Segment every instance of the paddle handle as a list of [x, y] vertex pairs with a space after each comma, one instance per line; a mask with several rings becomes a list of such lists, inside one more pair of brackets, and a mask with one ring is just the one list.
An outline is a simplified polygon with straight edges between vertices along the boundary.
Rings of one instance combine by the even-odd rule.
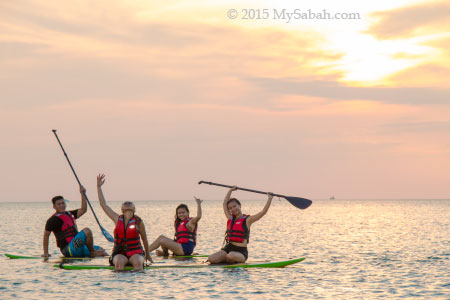
[[[64, 156], [65, 156], [70, 167], [80, 187], [82, 186], [82, 185], [75, 171], [61, 142], [57, 134], [55, 129], [52, 130], [63, 152]], [[97, 222], [99, 226], [103, 229], [99, 221], [87, 196], [86, 191], [83, 191], [84, 196], [87, 201], [87, 202], [90, 207]]]
[[[200, 180], [198, 184], [205, 184], [219, 186], [228, 188], [232, 188], [233, 186], [226, 185], [212, 182], [201, 181]], [[263, 194], [267, 194], [267, 192], [260, 191], [256, 190], [250, 189], [245, 188], [237, 187], [238, 190], [241, 190], [256, 193]], [[274, 196], [281, 197], [285, 198], [287, 196], [277, 194], [273, 194]]]

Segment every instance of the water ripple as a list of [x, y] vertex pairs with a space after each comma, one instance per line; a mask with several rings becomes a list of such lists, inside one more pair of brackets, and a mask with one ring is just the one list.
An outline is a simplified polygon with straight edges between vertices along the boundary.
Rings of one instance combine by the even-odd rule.
[[[317, 201], [307, 210], [301, 211], [284, 202], [274, 202], [268, 214], [252, 227], [252, 237], [249, 246], [250, 260], [276, 260], [307, 256], [306, 260], [300, 264], [283, 269], [178, 269], [148, 270], [143, 273], [117, 273], [107, 270], [68, 271], [53, 268], [51, 264], [36, 260], [10, 260], [4, 257], [0, 258], [0, 288], [3, 299], [66, 299], [70, 290], [70, 298], [95, 299], [103, 298], [114, 299], [213, 299], [217, 298], [250, 299], [394, 299], [450, 299], [450, 220], [450, 201], [418, 200], [336, 201]], [[0, 217], [4, 224], [11, 224], [7, 231], [0, 232], [0, 253], [41, 254], [42, 232], [46, 219], [53, 211], [47, 203], [10, 204], [2, 203], [0, 209]], [[201, 253], [212, 253], [221, 247], [225, 223], [220, 201], [205, 201], [203, 216], [198, 232], [199, 244], [196, 250]], [[172, 213], [178, 202], [169, 201], [137, 202], [138, 212], [146, 223], [150, 240], [161, 234], [172, 236]], [[92, 228], [97, 244], [109, 249], [111, 245], [103, 239], [95, 221], [90, 214], [78, 220], [79, 226]], [[265, 203], [260, 201], [243, 201], [244, 212], [253, 213], [259, 211]], [[100, 221], [111, 233], [113, 229], [106, 216], [99, 214]], [[171, 260], [163, 263], [200, 263], [205, 260], [175, 261]], [[51, 239], [50, 251], [58, 257], [58, 251]], [[18, 227], [16, 219], [28, 220]], [[99, 210], [94, 202], [94, 208]]]

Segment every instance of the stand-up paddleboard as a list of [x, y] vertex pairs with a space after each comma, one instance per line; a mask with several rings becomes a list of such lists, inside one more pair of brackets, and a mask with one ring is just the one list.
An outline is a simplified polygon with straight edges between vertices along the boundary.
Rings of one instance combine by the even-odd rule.
[[180, 256], [176, 255], [166, 256], [152, 256], [153, 258], [157, 257], [158, 258], [168, 259], [169, 258], [198, 258], [207, 257], [210, 255], [203, 255], [197, 254], [199, 255], [186, 255]]
[[[301, 258], [283, 261], [262, 263], [238, 264], [227, 265], [225, 264], [208, 264], [196, 265], [192, 264], [186, 265], [187, 264], [169, 265], [157, 265], [159, 266], [152, 265], [144, 267], [144, 269], [159, 269], [182, 268], [245, 268], [282, 268], [302, 261], [306, 258]], [[101, 265], [75, 265], [55, 264], [54, 267], [69, 270], [75, 270], [98, 269], [108, 269], [113, 270], [115, 266]], [[133, 267], [128, 266], [123, 270], [128, 271], [133, 270]]]
[[[4, 255], [9, 258], [12, 259], [44, 259], [44, 257], [40, 256], [28, 256], [11, 254], [5, 253]], [[57, 256], [53, 257], [49, 257], [49, 259], [69, 259], [80, 260], [84, 259], [86, 260], [90, 260], [93, 258], [87, 257], [68, 257], [60, 256]]]
[[[30, 256], [19, 255], [6, 253], [4, 255], [9, 258], [12, 259], [43, 259], [43, 257], [38, 255]], [[177, 256], [156, 256], [154, 255], [151, 257], [156, 258], [165, 258], [163, 259], [172, 258], [198, 258], [207, 257], [210, 255], [206, 255], [198, 254], [199, 255]], [[51, 258], [60, 259], [78, 259], [76, 260], [83, 259], [91, 259], [93, 258], [85, 257], [72, 257], [57, 256], [53, 257], [49, 257], [51, 260]]]

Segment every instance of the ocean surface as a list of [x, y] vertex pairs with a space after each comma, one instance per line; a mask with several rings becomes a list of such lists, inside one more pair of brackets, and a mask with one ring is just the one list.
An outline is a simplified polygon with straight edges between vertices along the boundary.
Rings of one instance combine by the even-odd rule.
[[[2, 255], [8, 253], [28, 255], [42, 255], [42, 236], [46, 220], [54, 212], [50, 203], [0, 203], [0, 299], [450, 299], [450, 200], [317, 200], [306, 210], [297, 209], [284, 200], [275, 199], [267, 215], [252, 226], [249, 248], [249, 262], [286, 260], [291, 258], [306, 257], [303, 262], [281, 269], [235, 269], [231, 270], [214, 268], [148, 270], [143, 273], [117, 273], [110, 270], [89, 270], [71, 271], [54, 268], [52, 263], [47, 263], [40, 260], [11, 260]], [[197, 253], [209, 254], [219, 250], [222, 245], [226, 221], [220, 201], [204, 200], [203, 205], [203, 217], [199, 224]], [[144, 219], [150, 242], [160, 234], [173, 237], [173, 218], [175, 208], [181, 201], [136, 201], [137, 214]], [[102, 235], [92, 214], [89, 210], [78, 222], [79, 228], [89, 227], [93, 230], [95, 242], [110, 252], [112, 245]], [[252, 214], [259, 212], [265, 204], [264, 200], [242, 201], [243, 213]], [[113, 224], [94, 201], [93, 205], [102, 225], [112, 234]], [[182, 264], [187, 262], [160, 258], [154, 260], [158, 264]], [[50, 239], [50, 253], [59, 257], [53, 234]], [[191, 207], [191, 216], [196, 214], [195, 201], [182, 201]], [[68, 202], [68, 209], [79, 208], [79, 202]], [[120, 202], [111, 202], [110, 207], [119, 212]], [[191, 259], [188, 263], [202, 264], [205, 258]], [[107, 259], [94, 259], [94, 264], [107, 264]]]

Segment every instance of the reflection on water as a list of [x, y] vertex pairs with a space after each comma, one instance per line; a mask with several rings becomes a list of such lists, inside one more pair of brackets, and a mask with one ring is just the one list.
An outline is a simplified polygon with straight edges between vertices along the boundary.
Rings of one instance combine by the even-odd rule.
[[[45, 263], [40, 260], [10, 260], [5, 257], [0, 258], [0, 291], [2, 299], [14, 298], [23, 299], [59, 299], [68, 297], [88, 299], [101, 298], [119, 299], [140, 298], [179, 299], [223, 298], [228, 299], [273, 299], [277, 298], [334, 299], [368, 299], [391, 298], [450, 299], [450, 221], [450, 201], [444, 200], [347, 201], [343, 200], [317, 200], [306, 210], [296, 209], [285, 201], [275, 201], [267, 215], [253, 226], [249, 247], [249, 261], [281, 260], [306, 256], [306, 260], [299, 264], [282, 269], [176, 269], [148, 270], [144, 273], [115, 273], [109, 270], [68, 271], [52, 268], [53, 263]], [[1, 203], [0, 218], [0, 253], [12, 253], [30, 255], [42, 254], [42, 233], [46, 219], [52, 214], [51, 205], [42, 203], [23, 203], [15, 204]], [[219, 250], [222, 244], [226, 220], [223, 214], [220, 201], [204, 201], [203, 218], [199, 223], [197, 253], [207, 254]], [[150, 241], [161, 234], [172, 236], [173, 212], [178, 202], [168, 201], [136, 202], [137, 212], [144, 220]], [[91, 213], [78, 220], [79, 227], [90, 227], [94, 233], [96, 244], [110, 250], [113, 245], [104, 239]], [[243, 201], [243, 212], [251, 214], [260, 211], [265, 201]], [[109, 232], [113, 232], [113, 223], [101, 213], [99, 206], [94, 205], [101, 223]], [[181, 261], [156, 259], [157, 264], [204, 262], [205, 257], [187, 261]], [[50, 242], [50, 251], [58, 257], [53, 235]], [[107, 259], [97, 259], [90, 263], [107, 264]], [[71, 202], [68, 209], [74, 209], [78, 203]], [[119, 208], [120, 203], [112, 203], [113, 208]], [[194, 208], [194, 203], [187, 203]]]

